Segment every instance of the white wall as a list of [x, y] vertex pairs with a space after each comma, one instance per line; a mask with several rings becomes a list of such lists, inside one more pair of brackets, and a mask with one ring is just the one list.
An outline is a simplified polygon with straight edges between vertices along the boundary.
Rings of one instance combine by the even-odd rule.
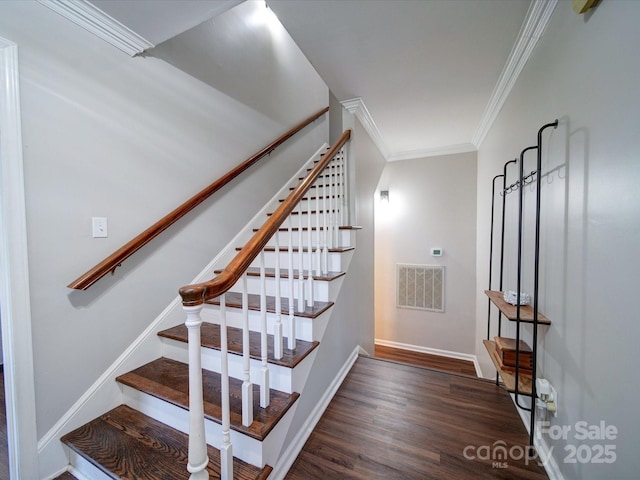
[[[378, 190], [388, 190], [390, 197], [389, 205], [376, 201], [376, 282], [375, 287], [376, 307], [375, 316], [376, 339], [422, 347], [475, 355], [474, 332], [475, 319], [476, 153], [458, 154], [386, 163]], [[400, 264], [445, 265], [445, 312], [438, 312], [396, 307], [396, 265]], [[440, 257], [431, 256], [432, 247], [443, 248], [444, 255]]]
[[[548, 378], [559, 394], [559, 414], [550, 424], [572, 428], [565, 438], [554, 439], [544, 434], [544, 439], [553, 449], [553, 457], [565, 479], [636, 479], [640, 470], [637, 441], [640, 430], [640, 417], [637, 410], [637, 341], [640, 331], [636, 304], [640, 265], [640, 196], [637, 191], [640, 180], [640, 89], [640, 28], [640, 1], [604, 1], [588, 15], [573, 14], [570, 1], [560, 1], [545, 33], [479, 151], [478, 156], [478, 229], [477, 352], [487, 374], [491, 366], [479, 340], [486, 335], [486, 299], [481, 292], [486, 286], [488, 271], [489, 214], [491, 178], [502, 171], [502, 163], [518, 155], [523, 148], [534, 143], [539, 126], [559, 118], [559, 129], [545, 135], [546, 146], [543, 153], [540, 310], [553, 321], [551, 327], [541, 327], [540, 376]], [[614, 425], [619, 433], [616, 439], [582, 440], [576, 437], [576, 421], [594, 425]], [[594, 445], [612, 445], [616, 456], [614, 463], [565, 462], [572, 449], [581, 447], [587, 460], [598, 452]], [[526, 258], [531, 259], [531, 192], [527, 189], [526, 224]], [[505, 244], [508, 257], [513, 258], [514, 210], [508, 210], [509, 240]], [[508, 260], [508, 289], [513, 285], [513, 260]], [[531, 266], [527, 266], [525, 290], [531, 291]]]
[[[4, 1], [0, 3], [0, 35], [17, 43], [19, 49], [27, 216], [35, 377], [37, 430], [40, 438], [176, 296], [178, 288], [191, 280], [328, 137], [327, 120], [321, 120], [215, 196], [122, 265], [114, 275], [102, 279], [87, 292], [70, 291], [65, 285], [205, 186], [307, 116], [328, 104], [328, 90], [289, 38], [280, 39], [286, 50], [268, 49], [260, 54], [286, 54], [287, 64], [275, 62], [282, 71], [272, 78], [254, 77], [233, 92], [234, 96], [204, 83], [155, 57], [131, 58], [35, 1]], [[294, 101], [275, 104], [265, 113], [263, 105], [251, 105], [251, 95], [241, 96], [243, 90], [279, 88], [270, 81], [295, 78], [286, 84]], [[220, 66], [252, 61], [257, 52], [246, 45], [235, 45], [232, 38], [212, 34], [212, 39], [226, 46], [217, 50], [215, 60]], [[90, 237], [91, 216], [106, 216], [109, 220], [109, 239], [94, 239]], [[251, 31], [256, 49], [272, 39], [267, 29]], [[232, 10], [215, 19], [219, 25], [237, 21]], [[304, 73], [303, 78], [292, 74], [298, 65]]]

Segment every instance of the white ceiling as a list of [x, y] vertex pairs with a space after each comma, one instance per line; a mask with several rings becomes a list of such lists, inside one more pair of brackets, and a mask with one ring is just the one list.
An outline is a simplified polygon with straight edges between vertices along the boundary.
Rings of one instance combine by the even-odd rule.
[[290, 34], [340, 101], [361, 97], [375, 123], [390, 157], [416, 157], [433, 152], [474, 150], [473, 137], [480, 125], [483, 114], [517, 37], [530, 4], [529, 0], [414, 0], [350, 1], [328, 0], [312, 1], [268, 0], [269, 4]]
[[[550, 0], [400, 0], [268, 0], [268, 4], [339, 101], [360, 100], [346, 104], [358, 112], [386, 158], [392, 160], [475, 150], [501, 103], [496, 101], [496, 94], [505, 93], [505, 72], [509, 70], [518, 43], [540, 33], [525, 30], [534, 6]], [[93, 4], [151, 43], [156, 45], [238, 4], [242, 0], [92, 0]], [[517, 69], [509, 74], [517, 76]]]

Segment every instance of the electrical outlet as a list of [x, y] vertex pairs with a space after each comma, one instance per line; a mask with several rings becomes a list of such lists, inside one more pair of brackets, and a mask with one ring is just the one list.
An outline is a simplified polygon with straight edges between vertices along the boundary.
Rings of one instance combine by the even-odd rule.
[[536, 402], [539, 407], [545, 409], [554, 415], [554, 417], [557, 416], [558, 400], [558, 395], [556, 389], [545, 379], [539, 377], [536, 381], [536, 393], [538, 398]]

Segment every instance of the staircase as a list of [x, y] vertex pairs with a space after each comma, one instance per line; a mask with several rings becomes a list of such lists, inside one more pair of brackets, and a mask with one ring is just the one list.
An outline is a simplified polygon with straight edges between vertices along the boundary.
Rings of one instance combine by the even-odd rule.
[[[122, 390], [122, 404], [63, 436], [62, 441], [68, 448], [72, 473], [91, 479], [197, 479], [214, 478], [248, 480], [268, 479], [284, 449], [298, 399], [303, 391], [327, 325], [354, 247], [356, 227], [342, 226], [346, 217], [345, 168], [344, 148], [335, 156], [334, 147], [326, 149], [333, 159], [313, 185], [306, 186], [306, 194], [237, 283], [220, 296], [205, 299], [198, 316], [201, 353], [196, 354], [201, 363], [202, 402], [195, 410], [190, 398], [189, 349], [190, 321], [159, 331], [155, 341], [160, 342], [162, 356], [119, 376], [115, 379]], [[190, 406], [194, 411], [203, 410], [207, 461], [198, 465], [198, 446], [190, 443], [199, 441]], [[280, 192], [287, 193], [306, 181], [297, 175]], [[224, 466], [226, 459], [219, 449], [231, 451], [234, 465]], [[320, 151], [307, 164], [310, 172], [322, 158]], [[218, 275], [224, 271], [224, 265], [217, 265], [211, 273]], [[228, 405], [228, 432], [225, 428], [225, 405]], [[250, 234], [260, 230], [250, 225], [245, 229]], [[245, 245], [230, 245], [227, 250], [239, 250]], [[275, 197], [273, 209], [285, 200]], [[226, 324], [226, 345], [221, 324]]]

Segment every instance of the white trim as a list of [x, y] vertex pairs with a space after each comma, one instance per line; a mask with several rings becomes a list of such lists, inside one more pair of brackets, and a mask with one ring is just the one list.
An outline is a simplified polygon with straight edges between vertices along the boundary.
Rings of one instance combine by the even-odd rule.
[[528, 11], [518, 36], [492, 94], [471, 142], [467, 143], [394, 153], [390, 152], [376, 124], [361, 98], [354, 98], [340, 102], [344, 108], [358, 118], [384, 157], [388, 161], [410, 160], [429, 157], [472, 152], [477, 151], [489, 131], [513, 87], [519, 75], [533, 52], [547, 25], [557, 4], [558, 0], [533, 0]]
[[288, 472], [326, 409], [360, 354], [365, 351], [359, 346], [357, 346], [347, 360], [325, 393], [311, 413], [308, 418], [286, 450], [280, 457], [270, 476], [270, 480], [282, 480]]
[[0, 296], [7, 418], [7, 432], [9, 448], [9, 465], [12, 478], [37, 478], [37, 459], [36, 448], [37, 434], [35, 420], [35, 401], [27, 239], [19, 85], [17, 45], [0, 38], [0, 141], [0, 229]]
[[421, 346], [414, 345], [391, 341], [380, 339], [375, 339], [374, 343], [378, 345], [405, 350], [435, 355], [462, 360], [471, 361], [474, 365], [477, 377], [482, 378], [482, 372], [478, 361], [476, 355], [469, 354], [444, 350]]
[[471, 143], [462, 143], [464, 144], [450, 145], [419, 150], [400, 152], [390, 155], [387, 159], [387, 161], [395, 161], [410, 160], [430, 157], [473, 152], [478, 151], [475, 145]]
[[385, 159], [389, 158], [390, 153], [376, 124], [363, 101], [361, 98], [355, 98], [340, 102], [343, 107], [350, 113], [355, 115], [358, 118], [376, 146], [382, 154]]
[[93, 34], [131, 56], [137, 55], [155, 46], [150, 42], [89, 2], [78, 0], [37, 0], [42, 4]]
[[477, 129], [472, 139], [472, 143], [479, 149], [512, 89], [519, 75], [530, 57], [545, 29], [559, 0], [533, 0], [530, 6], [516, 41], [496, 85]]
[[[549, 446], [544, 438], [538, 433], [540, 432], [539, 425], [536, 425], [536, 430], [537, 434], [534, 437], [534, 446], [536, 449], [540, 458], [544, 459], [543, 466], [550, 480], [564, 480], [564, 477], [555, 458], [553, 456], [553, 451]], [[528, 434], [530, 433], [530, 412], [519, 408], [515, 400], [515, 394], [510, 392], [510, 396]]]
[[555, 458], [551, 449], [544, 438], [540, 438], [536, 437], [534, 440], [534, 445], [537, 450], [538, 456], [545, 459], [543, 466], [550, 480], [564, 480], [564, 477]]

